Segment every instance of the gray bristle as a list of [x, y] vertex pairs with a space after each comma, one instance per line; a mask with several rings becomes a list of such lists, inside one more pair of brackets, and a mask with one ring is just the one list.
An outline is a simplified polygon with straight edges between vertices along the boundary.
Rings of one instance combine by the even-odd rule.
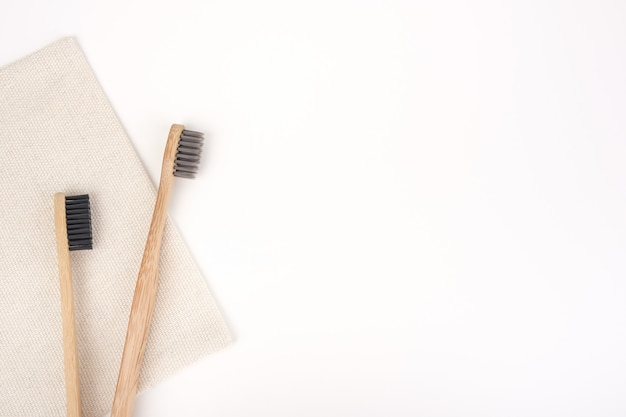
[[66, 196], [65, 201], [67, 229], [68, 241], [70, 251], [92, 249], [93, 243], [92, 239], [91, 216], [90, 211], [89, 194], [74, 196]]
[[178, 145], [174, 168], [174, 176], [185, 178], [194, 178], [197, 171], [201, 155], [204, 138], [204, 133], [188, 130], [183, 130]]

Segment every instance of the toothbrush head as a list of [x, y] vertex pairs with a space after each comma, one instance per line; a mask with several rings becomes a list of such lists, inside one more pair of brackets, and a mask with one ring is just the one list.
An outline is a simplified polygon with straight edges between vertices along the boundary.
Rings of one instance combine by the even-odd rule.
[[174, 163], [174, 170], [173, 175], [178, 177], [189, 178], [194, 178], [197, 172], [202, 150], [204, 135], [203, 133], [189, 130], [182, 130], [177, 149], [176, 156]]
[[92, 249], [93, 245], [89, 196], [87, 193], [83, 195], [71, 196], [65, 196], [66, 221], [69, 250], [72, 251]]

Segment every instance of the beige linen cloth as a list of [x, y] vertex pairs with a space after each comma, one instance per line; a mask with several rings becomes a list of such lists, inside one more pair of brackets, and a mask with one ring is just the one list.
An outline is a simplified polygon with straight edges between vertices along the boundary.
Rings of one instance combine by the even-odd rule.
[[[59, 285], [53, 223], [53, 193], [62, 191], [69, 195], [88, 193], [91, 200], [94, 242], [93, 251], [71, 252], [84, 417], [99, 417], [108, 411], [112, 402], [133, 292], [155, 199], [155, 189], [140, 162], [125, 132], [75, 40], [66, 38], [0, 70], [0, 270], [0, 417], [65, 416], [65, 403]], [[160, 266], [160, 284], [155, 314], [139, 383], [140, 392], [194, 361], [229, 344], [229, 333], [203, 278], [178, 232], [169, 222], [166, 227]], [[155, 138], [155, 146], [164, 148], [170, 121], [166, 121], [162, 138]]]

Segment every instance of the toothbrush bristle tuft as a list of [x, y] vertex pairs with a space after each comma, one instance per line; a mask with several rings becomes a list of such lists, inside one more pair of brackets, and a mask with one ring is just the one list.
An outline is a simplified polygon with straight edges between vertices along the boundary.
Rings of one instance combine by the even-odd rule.
[[194, 178], [197, 172], [202, 150], [204, 135], [203, 133], [189, 130], [183, 130], [178, 145], [174, 168], [174, 176], [186, 178]]
[[90, 209], [89, 194], [74, 196], [66, 196], [65, 202], [68, 242], [70, 251], [83, 250], [92, 249], [93, 245], [92, 237], [91, 216]]

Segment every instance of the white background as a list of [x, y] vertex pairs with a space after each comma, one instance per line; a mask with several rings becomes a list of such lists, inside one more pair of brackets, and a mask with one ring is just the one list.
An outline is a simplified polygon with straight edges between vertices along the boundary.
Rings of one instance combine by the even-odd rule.
[[167, 2], [130, 0], [98, 2], [1, 0], [0, 64], [9, 63], [66, 35], [76, 35], [153, 180], [157, 179], [169, 123], [178, 122], [208, 133], [208, 147], [198, 180], [178, 182], [170, 213], [188, 243], [224, 313], [235, 338], [233, 346], [196, 364], [138, 398], [135, 416], [440, 416], [626, 416], [626, 3], [622, 1], [258, 1]]

